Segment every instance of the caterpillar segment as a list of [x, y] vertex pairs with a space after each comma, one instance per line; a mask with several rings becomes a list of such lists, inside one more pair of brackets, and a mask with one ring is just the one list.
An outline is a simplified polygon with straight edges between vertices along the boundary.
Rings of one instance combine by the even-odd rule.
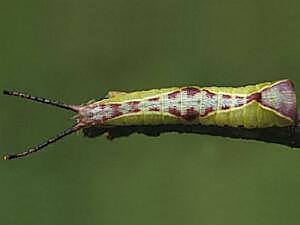
[[290, 80], [281, 80], [274, 82], [269, 82], [241, 87], [201, 87], [193, 86], [178, 88], [178, 87], [132, 92], [128, 93], [124, 92], [114, 91], [108, 93], [107, 98], [99, 101], [91, 101], [82, 105], [72, 105], [53, 100], [33, 96], [21, 92], [13, 91], [3, 91], [5, 95], [15, 96], [61, 108], [78, 113], [74, 117], [76, 121], [74, 125], [55, 136], [22, 152], [4, 156], [5, 160], [23, 157], [38, 151], [70, 134], [83, 129], [112, 127], [116, 126], [174, 124], [195, 124], [225, 126], [238, 127], [245, 127], [245, 129], [257, 128], [294, 126], [297, 122], [296, 97], [294, 86]]

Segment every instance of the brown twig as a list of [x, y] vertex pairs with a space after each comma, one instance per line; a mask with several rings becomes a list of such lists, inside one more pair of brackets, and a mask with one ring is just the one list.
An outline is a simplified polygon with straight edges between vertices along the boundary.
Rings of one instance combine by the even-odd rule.
[[112, 127], [114, 128], [93, 127], [87, 128], [83, 130], [84, 136], [91, 137], [95, 137], [106, 133], [107, 138], [112, 140], [113, 139], [121, 137], [126, 137], [134, 133], [139, 133], [144, 134], [150, 136], [158, 136], [163, 133], [169, 132], [188, 133], [209, 135], [216, 136], [235, 138], [262, 141], [269, 143], [275, 143], [287, 146], [296, 148], [300, 148], [300, 125], [298, 122], [298, 125], [293, 127], [275, 127], [267, 128], [247, 129], [243, 128], [223, 127], [213, 126], [191, 125], [168, 125], [126, 126]]

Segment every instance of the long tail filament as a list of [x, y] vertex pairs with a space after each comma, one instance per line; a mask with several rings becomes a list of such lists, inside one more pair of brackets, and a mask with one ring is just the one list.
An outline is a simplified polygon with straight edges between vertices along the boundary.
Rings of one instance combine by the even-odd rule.
[[[4, 156], [4, 160], [10, 160], [12, 159], [24, 157], [33, 153], [37, 152], [41, 150], [47, 146], [79, 130], [82, 127], [78, 124], [75, 124], [75, 125], [63, 131], [54, 137], [49, 139], [48, 140], [41, 143], [32, 147], [25, 151], [19, 153], [13, 154], [9, 154]], [[46, 98], [32, 96], [29, 94], [24, 93], [16, 91], [9, 91], [5, 90], [4, 89], [3, 94], [11, 96], [15, 96], [23, 98], [42, 103], [50, 105], [69, 110], [76, 112], [78, 112], [80, 106], [66, 104], [55, 100], [46, 99]]]

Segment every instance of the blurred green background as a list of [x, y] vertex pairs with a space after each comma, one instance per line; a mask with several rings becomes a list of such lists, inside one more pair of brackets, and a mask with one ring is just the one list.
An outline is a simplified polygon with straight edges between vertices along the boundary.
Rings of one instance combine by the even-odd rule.
[[[194, 0], [181, 1], [177, 0], [149, 1], [135, 0], [87, 1], [71, 0], [13, 0], [1, 1], [0, 14], [0, 88], [18, 90], [71, 103], [82, 103], [94, 98], [102, 98], [109, 89], [126, 91], [175, 86], [194, 85], [236, 86], [290, 77], [300, 89], [300, 28], [300, 2], [296, 1]], [[181, 135], [173, 133], [154, 138], [138, 135], [109, 142], [103, 137], [92, 139], [84, 138], [80, 135], [73, 135], [37, 154], [22, 160], [0, 162], [0, 212], [1, 224], [10, 225], [60, 224], [149, 225], [191, 225], [202, 224], [209, 225], [300, 224], [300, 152], [279, 145], [198, 135]], [[0, 126], [0, 154], [20, 151], [49, 137], [72, 124], [69, 112], [1, 95]]]

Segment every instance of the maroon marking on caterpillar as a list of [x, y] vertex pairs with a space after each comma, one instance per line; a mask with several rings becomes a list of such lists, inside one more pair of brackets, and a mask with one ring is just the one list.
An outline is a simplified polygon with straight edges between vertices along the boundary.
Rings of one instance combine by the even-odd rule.
[[[112, 113], [111, 117], [106, 118], [106, 120], [112, 118], [123, 115], [123, 112], [122, 114], [120, 107], [123, 105], [121, 104], [116, 103], [108, 105], [112, 108]], [[104, 116], [102, 120], [104, 121]]]
[[222, 105], [221, 109], [224, 110], [230, 109], [230, 106], [228, 105]]
[[187, 94], [187, 96], [191, 96], [191, 97], [195, 95], [201, 91], [197, 88], [193, 87], [185, 87], [187, 88], [183, 88], [182, 91], [185, 91]]
[[[228, 101], [226, 100], [232, 99], [232, 96], [231, 96], [227, 94], [223, 94], [221, 95], [222, 99], [223, 100]], [[231, 108], [233, 106], [229, 104], [223, 104], [221, 107], [222, 110], [226, 110]], [[228, 103], [227, 101], [226, 103]]]
[[152, 98], [146, 99], [149, 101], [159, 101], [160, 98], [158, 97], [154, 97], [156, 98]]
[[178, 111], [176, 107], [169, 107], [168, 111], [169, 113], [178, 117], [182, 116], [181, 115], [181, 112], [179, 110]]
[[138, 106], [140, 102], [141, 101], [131, 101], [126, 103], [130, 108], [128, 112], [131, 113], [139, 112], [142, 110], [138, 108]]
[[261, 102], [261, 93], [259, 92], [256, 93], [254, 93], [248, 96], [247, 97], [247, 103], [251, 103], [249, 102], [256, 100], [254, 101]]
[[242, 100], [245, 98], [241, 96], [235, 96], [236, 99], [240, 100], [240, 102], [237, 102], [239, 103], [235, 106], [233, 107], [240, 107], [244, 105], [245, 104]]
[[150, 106], [149, 111], [160, 111], [160, 108], [158, 107], [151, 107]]
[[[160, 111], [160, 107], [156, 105], [152, 106], [154, 105], [150, 105], [148, 109], [150, 111]], [[153, 102], [151, 103], [155, 102], [159, 103], [160, 97], [153, 97], [155, 98], [150, 98], [146, 100], [149, 102]]]
[[[122, 115], [124, 114], [120, 111], [113, 111], [111, 117], [110, 118], [106, 118], [106, 120], [112, 118], [117, 117]], [[104, 117], [103, 115], [103, 121], [104, 119], [105, 115]]]
[[[200, 116], [205, 116], [210, 113], [214, 111], [213, 106], [209, 105], [209, 102], [205, 107], [204, 112], [201, 113], [198, 111], [192, 106], [188, 107], [185, 112], [183, 112], [175, 106], [171, 106], [168, 108], [168, 112], [173, 115], [177, 117], [180, 117], [188, 121], [190, 121], [194, 120]], [[168, 94], [168, 98], [173, 100], [177, 98], [180, 93], [184, 91], [187, 96], [187, 98], [193, 98], [197, 93], [202, 92], [206, 95], [206, 101], [208, 101], [216, 96], [217, 95], [207, 90], [202, 90], [192, 87], [182, 88], [181, 92], [177, 91], [176, 91], [172, 93]], [[227, 96], [224, 97], [230, 97], [231, 99], [231, 96]]]
[[206, 92], [206, 96], [209, 98], [213, 98], [216, 94], [211, 92], [207, 90], [203, 90], [205, 89], [202, 90]]
[[123, 104], [116, 103], [112, 103], [114, 104], [109, 104], [109, 105], [113, 110], [117, 110], [116, 111], [120, 109], [120, 106]]
[[180, 91], [175, 91], [173, 92], [168, 94], [168, 99], [175, 99], [180, 93]]
[[198, 118], [200, 114], [199, 112], [194, 109], [194, 107], [190, 107], [189, 109], [188, 107], [186, 114], [183, 115], [183, 118], [188, 121], [192, 121]]
[[210, 113], [213, 112], [213, 107], [208, 107], [207, 109], [206, 107], [204, 114], [200, 116], [205, 116]]
[[227, 99], [231, 99], [233, 97], [227, 94], [222, 94], [222, 98]]

